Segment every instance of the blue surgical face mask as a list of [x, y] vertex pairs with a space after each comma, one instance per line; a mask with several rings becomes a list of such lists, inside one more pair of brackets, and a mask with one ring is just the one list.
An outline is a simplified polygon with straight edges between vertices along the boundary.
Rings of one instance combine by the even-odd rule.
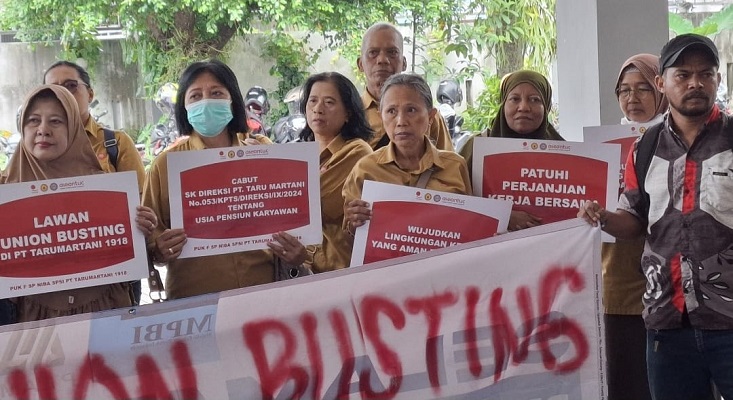
[[214, 137], [221, 133], [227, 125], [233, 118], [231, 107], [231, 100], [225, 99], [204, 99], [186, 106], [188, 120], [196, 132], [206, 137]]

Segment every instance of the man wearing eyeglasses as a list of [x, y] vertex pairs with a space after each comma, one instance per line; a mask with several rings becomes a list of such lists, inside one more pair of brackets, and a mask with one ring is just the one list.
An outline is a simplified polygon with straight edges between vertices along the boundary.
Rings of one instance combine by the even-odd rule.
[[[141, 196], [145, 177], [145, 171], [141, 157], [133, 141], [124, 131], [111, 131], [103, 127], [90, 115], [89, 106], [94, 97], [94, 91], [91, 86], [89, 75], [85, 69], [77, 64], [67, 61], [59, 61], [49, 66], [44, 75], [44, 84], [54, 84], [63, 86], [73, 95], [77, 102], [81, 118], [93, 149], [102, 168], [106, 173], [128, 171], [135, 171], [137, 175], [139, 190]], [[141, 281], [132, 281], [131, 285], [134, 304], [139, 304], [141, 296]]]
[[[133, 171], [137, 173], [139, 188], [141, 194], [145, 176], [145, 170], [140, 156], [131, 138], [125, 133], [121, 131], [114, 131], [114, 138], [105, 138], [104, 128], [90, 116], [89, 105], [94, 98], [94, 91], [91, 86], [89, 75], [86, 70], [77, 64], [66, 61], [59, 61], [49, 66], [44, 75], [44, 84], [54, 84], [63, 86], [72, 93], [77, 102], [82, 120], [93, 148], [102, 167], [106, 172]], [[111, 159], [116, 154], [116, 161]]]

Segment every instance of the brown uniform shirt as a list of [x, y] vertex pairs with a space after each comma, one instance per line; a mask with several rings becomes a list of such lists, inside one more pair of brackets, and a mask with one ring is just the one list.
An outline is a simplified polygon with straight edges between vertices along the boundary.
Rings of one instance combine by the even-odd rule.
[[[379, 110], [379, 104], [377, 100], [372, 97], [366, 88], [361, 96], [367, 120], [374, 133], [374, 135], [368, 144], [374, 149], [386, 133]], [[454, 150], [450, 134], [444, 120], [440, 114], [436, 113], [430, 126], [429, 135], [430, 140], [438, 149], [450, 151]]]
[[145, 171], [142, 160], [130, 136], [121, 131], [115, 131], [115, 137], [117, 140], [118, 153], [117, 160], [117, 169], [111, 164], [107, 150], [104, 146], [105, 137], [103, 129], [94, 119], [90, 117], [84, 127], [91, 143], [92, 147], [103, 170], [108, 173], [111, 172], [136, 171], [137, 175], [139, 188], [139, 192], [142, 193], [145, 177]]
[[344, 200], [342, 192], [345, 180], [359, 160], [372, 153], [371, 146], [361, 139], [352, 139], [346, 142], [340, 134], [320, 154], [320, 175], [323, 242], [321, 246], [308, 246], [309, 259], [307, 262], [316, 273], [348, 267], [351, 259], [352, 243], [349, 236], [342, 228], [344, 213]]
[[[427, 189], [458, 194], [470, 195], [472, 190], [467, 168], [465, 162], [461, 156], [451, 151], [438, 150], [430, 141], [426, 141], [427, 147], [425, 153], [420, 161], [418, 170], [406, 171], [400, 168], [395, 161], [395, 151], [393, 142], [388, 145], [361, 159], [347, 178], [343, 188], [344, 210], [350, 201], [357, 199], [361, 199], [364, 180], [408, 186], [416, 186], [420, 174], [432, 167], [434, 169], [426, 186]], [[342, 229], [346, 229], [346, 220]]]
[[646, 279], [641, 271], [640, 262], [644, 247], [644, 238], [631, 241], [617, 241], [613, 243], [602, 243], [602, 265], [603, 299], [604, 313], [619, 315], [641, 315], [643, 308], [642, 297], [646, 289]]
[[[169, 263], [165, 286], [168, 298], [173, 299], [267, 283], [274, 281], [275, 258], [269, 250], [256, 250], [244, 252], [173, 260]], [[205, 145], [197, 135], [192, 136], [159, 155], [154, 161], [149, 171], [144, 187], [142, 203], [154, 210], [160, 222], [148, 241], [148, 248], [154, 248], [156, 238], [171, 226], [168, 185], [167, 156], [168, 152], [196, 150], [204, 149]], [[265, 137], [258, 134], [257, 139], [264, 145], [272, 142]], [[245, 146], [244, 142], [240, 141], [236, 145]]]

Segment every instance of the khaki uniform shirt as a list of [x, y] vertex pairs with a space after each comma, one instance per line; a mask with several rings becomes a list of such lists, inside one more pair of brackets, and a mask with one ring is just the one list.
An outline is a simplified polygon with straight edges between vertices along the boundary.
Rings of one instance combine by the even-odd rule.
[[309, 259], [307, 263], [315, 273], [323, 272], [348, 267], [351, 259], [352, 243], [348, 234], [342, 230], [342, 226], [344, 215], [344, 201], [342, 192], [345, 180], [359, 160], [372, 153], [372, 149], [364, 140], [356, 139], [346, 140], [339, 134], [320, 154], [320, 177], [323, 236], [323, 243], [319, 246], [308, 246]]
[[[275, 257], [269, 250], [256, 250], [244, 252], [173, 260], [169, 263], [165, 286], [168, 299], [181, 298], [273, 282], [274, 278]], [[168, 152], [196, 150], [204, 149], [205, 145], [198, 136], [193, 135], [172, 148], [160, 154], [154, 161], [149, 171], [143, 193], [142, 204], [153, 209], [159, 220], [158, 226], [148, 240], [148, 249], [154, 248], [156, 238], [171, 226], [168, 185], [167, 156]], [[263, 144], [268, 144], [272, 141], [259, 134], [256, 138]], [[240, 140], [236, 145], [245, 146], [244, 142]]]
[[117, 141], [118, 152], [116, 169], [109, 160], [109, 156], [107, 150], [104, 146], [105, 137], [103, 129], [94, 119], [90, 117], [85, 125], [85, 128], [93, 149], [96, 154], [102, 168], [107, 173], [111, 172], [134, 171], [137, 173], [139, 192], [142, 193], [145, 176], [145, 171], [142, 160], [130, 136], [121, 131], [115, 131], [115, 137]]
[[[386, 133], [379, 110], [379, 102], [370, 95], [366, 88], [361, 96], [364, 106], [365, 114], [368, 122], [374, 133], [374, 135], [369, 143], [373, 149], [379, 142]], [[431, 124], [428, 136], [430, 140], [437, 148], [442, 150], [453, 151], [454, 149], [448, 129], [440, 113], [436, 113]]]
[[618, 315], [641, 315], [643, 310], [642, 297], [646, 289], [646, 278], [641, 271], [640, 262], [644, 246], [644, 238], [631, 241], [617, 241], [613, 243], [602, 243], [602, 272], [604, 313]]
[[[33, 321], [56, 317], [79, 314], [131, 306], [132, 302], [129, 283], [124, 282], [112, 284], [80, 288], [21, 297], [17, 299], [19, 322]], [[138, 181], [139, 193], [142, 193], [145, 174], [143, 163], [132, 139], [125, 133], [121, 131], [114, 131], [118, 149], [117, 169], [111, 164], [107, 150], [104, 146], [105, 138], [103, 128], [90, 116], [84, 127], [90, 142], [100, 164], [105, 173], [120, 171], [136, 171]]]
[[[351, 200], [361, 199], [364, 180], [408, 186], [416, 186], [420, 174], [432, 167], [434, 169], [427, 184], [426, 189], [466, 195], [472, 195], [472, 190], [467, 168], [465, 162], [461, 156], [451, 151], [438, 150], [430, 141], [426, 141], [427, 147], [425, 153], [420, 161], [418, 170], [406, 171], [400, 168], [396, 162], [394, 144], [390, 144], [361, 159], [346, 180], [343, 191], [344, 203], [344, 211]], [[346, 229], [346, 220], [342, 228]]]

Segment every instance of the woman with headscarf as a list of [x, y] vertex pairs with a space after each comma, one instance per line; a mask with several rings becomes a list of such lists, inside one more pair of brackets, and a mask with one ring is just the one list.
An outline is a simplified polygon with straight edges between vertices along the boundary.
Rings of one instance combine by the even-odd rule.
[[[564, 140], [548, 120], [548, 116], [551, 109], [552, 90], [549, 82], [542, 74], [527, 70], [521, 70], [505, 75], [502, 79], [500, 86], [500, 98], [501, 104], [488, 133], [489, 137], [511, 138], [541, 140]], [[528, 228], [542, 224], [541, 218], [523, 211], [512, 211], [508, 227], [510, 231]], [[460, 154], [465, 158], [470, 172], [472, 172], [473, 139], [466, 143]], [[481, 136], [487, 136], [485, 131]]]
[[[647, 379], [646, 356], [646, 331], [642, 315], [642, 297], [646, 289], [646, 279], [639, 267], [644, 245], [644, 237], [629, 241], [618, 241], [614, 243], [602, 243], [602, 270], [603, 296], [609, 400], [630, 398], [642, 400], [651, 398]], [[620, 124], [642, 123], [649, 126], [663, 121], [668, 105], [666, 97], [656, 89], [655, 77], [658, 73], [659, 57], [649, 54], [638, 54], [631, 57], [623, 63], [616, 82], [615, 93], [621, 110], [624, 114]]]
[[543, 75], [533, 71], [521, 70], [506, 75], [501, 81], [500, 90], [500, 97], [501, 105], [493, 122], [490, 130], [489, 137], [516, 138], [542, 140], [564, 140], [548, 120], [548, 116], [551, 109], [552, 90], [549, 82]]
[[[62, 86], [54, 85], [43, 85], [31, 92], [24, 102], [20, 118], [22, 141], [9, 163], [3, 183], [16, 183], [96, 174], [104, 172], [92, 148], [83, 126], [77, 104], [72, 94]], [[17, 298], [17, 322], [22, 322], [132, 306], [131, 288], [128, 282], [67, 290], [33, 295]], [[151, 233], [157, 221], [151, 209], [140, 207], [137, 214], [137, 226], [147, 235]]]
[[627, 124], [642, 123], [650, 125], [661, 122], [668, 107], [668, 103], [666, 97], [656, 89], [655, 78], [658, 73], [659, 57], [649, 54], [637, 54], [626, 60], [621, 67], [616, 84], [615, 91], [619, 105], [624, 116], [621, 120], [621, 124]]

